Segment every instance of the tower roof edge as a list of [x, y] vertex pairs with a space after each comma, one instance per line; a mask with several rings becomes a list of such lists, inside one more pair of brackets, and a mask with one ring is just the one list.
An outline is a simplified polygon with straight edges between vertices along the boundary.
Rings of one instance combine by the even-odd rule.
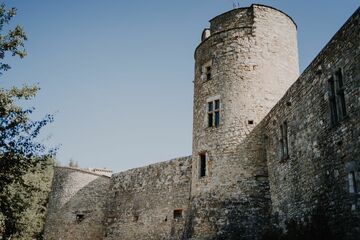
[[236, 8], [231, 10], [218, 15], [209, 20], [210, 23], [214, 20], [220, 17], [230, 13], [236, 11], [242, 10], [249, 9], [256, 7], [256, 6], [269, 8], [279, 12], [286, 16], [292, 21], [296, 28], [297, 28], [297, 25], [293, 18], [289, 15], [283, 11], [271, 6], [266, 5], [262, 4], [252, 4], [252, 5], [248, 7], [244, 7]]

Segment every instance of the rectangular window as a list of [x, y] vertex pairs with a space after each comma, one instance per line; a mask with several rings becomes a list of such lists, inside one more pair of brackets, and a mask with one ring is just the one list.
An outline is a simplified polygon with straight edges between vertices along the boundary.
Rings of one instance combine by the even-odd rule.
[[338, 119], [336, 107], [337, 106], [336, 101], [335, 87], [334, 78], [332, 77], [328, 80], [329, 88], [329, 97], [330, 107], [331, 121], [332, 125], [335, 125], [338, 121]]
[[200, 157], [199, 170], [199, 177], [201, 178], [206, 176], [206, 153], [202, 153], [198, 156]]
[[209, 61], [203, 65], [202, 68], [201, 77], [203, 81], [207, 81], [212, 79], [212, 61]]
[[345, 99], [343, 82], [343, 78], [341, 69], [340, 69], [335, 73], [336, 91], [337, 99], [336, 104], [337, 102], [337, 107], [338, 115], [340, 119], [338, 120], [342, 120], [346, 115], [346, 108]]
[[213, 101], [208, 102], [208, 114], [207, 112], [208, 118], [208, 127], [219, 127], [220, 125], [220, 100], [218, 99]]
[[357, 189], [356, 178], [355, 172], [349, 172], [348, 175], [349, 191], [351, 193], [357, 193]]
[[212, 78], [211, 73], [211, 66], [207, 66], [209, 67], [206, 67], [206, 80], [210, 80]]
[[280, 125], [280, 132], [281, 136], [280, 141], [280, 156], [281, 160], [285, 160], [289, 157], [288, 138], [288, 126], [286, 121], [284, 121], [283, 124]]
[[347, 113], [346, 110], [345, 96], [344, 91], [343, 78], [341, 69], [340, 69], [328, 80], [329, 92], [330, 114], [331, 118], [331, 122], [333, 126], [335, 125], [345, 117]]

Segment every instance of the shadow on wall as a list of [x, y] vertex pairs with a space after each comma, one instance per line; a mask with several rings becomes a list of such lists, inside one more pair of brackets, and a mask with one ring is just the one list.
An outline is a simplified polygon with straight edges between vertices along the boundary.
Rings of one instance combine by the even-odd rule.
[[264, 152], [264, 141], [262, 124], [258, 124], [230, 153], [223, 156], [221, 165], [226, 166], [226, 173], [221, 175], [225, 179], [220, 187], [213, 188], [212, 191], [204, 192], [201, 195], [193, 197], [191, 201], [191, 206], [184, 230], [183, 239], [216, 239], [237, 240], [241, 235], [241, 239], [260, 239], [264, 234], [269, 225], [269, 221], [271, 214], [271, 206], [269, 187], [266, 158]]
[[49, 214], [47, 220], [45, 230], [45, 239], [50, 240], [60, 239], [85, 240], [101, 240], [104, 238], [105, 230], [105, 219], [106, 195], [109, 185], [110, 179], [107, 177], [99, 176], [80, 189], [62, 206], [54, 211], [49, 210]]
[[274, 228], [266, 232], [262, 240], [340, 240], [332, 234], [328, 223], [329, 221], [326, 216], [325, 211], [322, 207], [318, 207], [312, 214], [304, 219], [304, 221], [299, 221], [291, 220], [285, 223], [286, 225], [286, 231], [285, 233], [279, 228], [274, 227]]

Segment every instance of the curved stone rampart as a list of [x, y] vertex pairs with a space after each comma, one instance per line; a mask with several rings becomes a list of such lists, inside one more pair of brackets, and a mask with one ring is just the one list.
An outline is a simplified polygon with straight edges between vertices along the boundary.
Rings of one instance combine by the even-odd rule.
[[105, 176], [75, 168], [63, 167], [55, 167], [51, 195], [50, 195], [45, 226], [45, 239], [49, 240], [72, 239], [90, 240], [103, 239], [105, 227], [104, 216], [105, 207], [110, 180], [110, 178]]

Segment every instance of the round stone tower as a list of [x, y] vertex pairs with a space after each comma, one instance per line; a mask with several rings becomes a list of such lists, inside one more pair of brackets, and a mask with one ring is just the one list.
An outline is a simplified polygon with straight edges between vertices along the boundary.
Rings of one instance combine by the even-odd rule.
[[[296, 25], [288, 15], [276, 9], [261, 5], [253, 5], [247, 8], [238, 8], [220, 15], [210, 20], [210, 28], [203, 31], [200, 44], [195, 51], [194, 108], [193, 131], [193, 163], [192, 170], [193, 228], [191, 232], [192, 237], [204, 237], [220, 239], [232, 239], [231, 235], [225, 236], [220, 235], [225, 231], [236, 234], [242, 229], [232, 229], [232, 225], [247, 224], [246, 228], [250, 231], [252, 222], [259, 222], [262, 213], [251, 213], [244, 222], [242, 215], [243, 204], [247, 204], [247, 210], [258, 199], [264, 207], [269, 200], [268, 195], [266, 160], [261, 157], [261, 150], [258, 143], [262, 141], [251, 136], [258, 125], [280, 99], [299, 75]], [[249, 235], [249, 239], [257, 239], [257, 236]], [[248, 233], [241, 232], [242, 236], [247, 236]], [[202, 219], [200, 223], [195, 220]], [[266, 206], [262, 209], [266, 212]]]

